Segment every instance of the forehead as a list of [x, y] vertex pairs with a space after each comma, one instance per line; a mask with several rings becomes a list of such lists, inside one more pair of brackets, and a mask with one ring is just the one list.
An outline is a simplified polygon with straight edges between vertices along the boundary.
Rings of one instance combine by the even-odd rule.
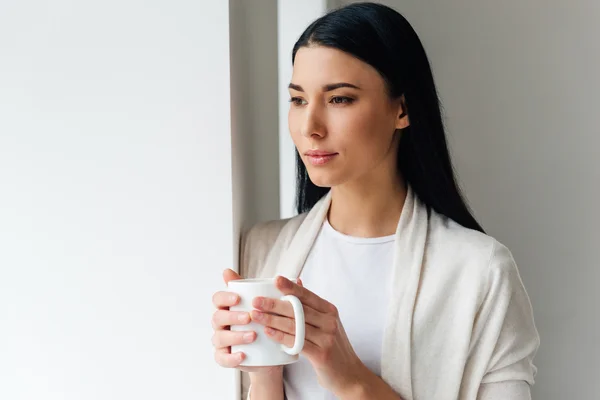
[[320, 87], [321, 85], [339, 82], [347, 82], [352, 83], [362, 88], [377, 87], [381, 87], [383, 80], [378, 73], [373, 67], [349, 54], [337, 49], [319, 46], [320, 47], [303, 47], [298, 50], [294, 61], [292, 77], [292, 83], [300, 85], [306, 88], [315, 87]]

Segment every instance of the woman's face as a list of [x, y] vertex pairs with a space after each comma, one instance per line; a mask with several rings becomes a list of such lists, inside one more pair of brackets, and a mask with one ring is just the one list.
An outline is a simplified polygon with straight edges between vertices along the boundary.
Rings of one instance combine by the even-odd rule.
[[288, 119], [291, 136], [313, 183], [322, 187], [331, 187], [358, 181], [379, 181], [382, 176], [396, 175], [396, 159], [398, 139], [394, 132], [409, 125], [408, 116], [403, 112], [404, 104], [402, 99], [391, 100], [387, 93], [383, 79], [373, 67], [340, 50], [323, 47], [302, 47], [296, 53], [291, 84], [289, 89], [291, 100]]

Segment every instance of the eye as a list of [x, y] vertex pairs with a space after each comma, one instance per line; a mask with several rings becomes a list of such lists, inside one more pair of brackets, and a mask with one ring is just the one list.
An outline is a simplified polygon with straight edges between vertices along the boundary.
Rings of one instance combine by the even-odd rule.
[[304, 105], [303, 101], [304, 101], [302, 98], [298, 97], [293, 97], [288, 101], [291, 103], [296, 106], [300, 106]]
[[348, 97], [342, 96], [334, 96], [330, 101], [331, 103], [336, 104], [350, 104], [355, 100], [353, 99]]

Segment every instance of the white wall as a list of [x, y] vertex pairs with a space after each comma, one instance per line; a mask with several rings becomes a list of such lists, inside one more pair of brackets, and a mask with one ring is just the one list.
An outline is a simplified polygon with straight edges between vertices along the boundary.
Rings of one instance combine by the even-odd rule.
[[228, 399], [237, 391], [234, 372], [215, 367], [210, 339], [211, 293], [221, 285], [221, 269], [234, 265], [235, 229], [232, 220], [232, 193], [228, 2], [108, 0], [104, 2], [32, 1], [0, 3], [0, 398], [9, 400]]
[[598, 266], [600, 175], [598, 114], [600, 86], [600, 46], [600, 3], [596, 0], [576, 0], [568, 2], [533, 0], [512, 0], [501, 2], [484, 2], [473, 0], [396, 1], [384, 1], [405, 15], [418, 32], [429, 55], [445, 109], [454, 156], [465, 191], [485, 228], [511, 248], [519, 265], [523, 280], [530, 294], [542, 344], [535, 362], [540, 370], [533, 391], [533, 399], [596, 399], [600, 390], [600, 324], [598, 317], [600, 270]]

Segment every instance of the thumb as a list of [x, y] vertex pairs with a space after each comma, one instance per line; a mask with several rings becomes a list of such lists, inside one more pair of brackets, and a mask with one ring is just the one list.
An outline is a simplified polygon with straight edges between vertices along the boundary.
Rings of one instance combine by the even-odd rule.
[[223, 271], [223, 279], [226, 285], [229, 281], [242, 279], [242, 277], [237, 273], [231, 269], [228, 268]]

